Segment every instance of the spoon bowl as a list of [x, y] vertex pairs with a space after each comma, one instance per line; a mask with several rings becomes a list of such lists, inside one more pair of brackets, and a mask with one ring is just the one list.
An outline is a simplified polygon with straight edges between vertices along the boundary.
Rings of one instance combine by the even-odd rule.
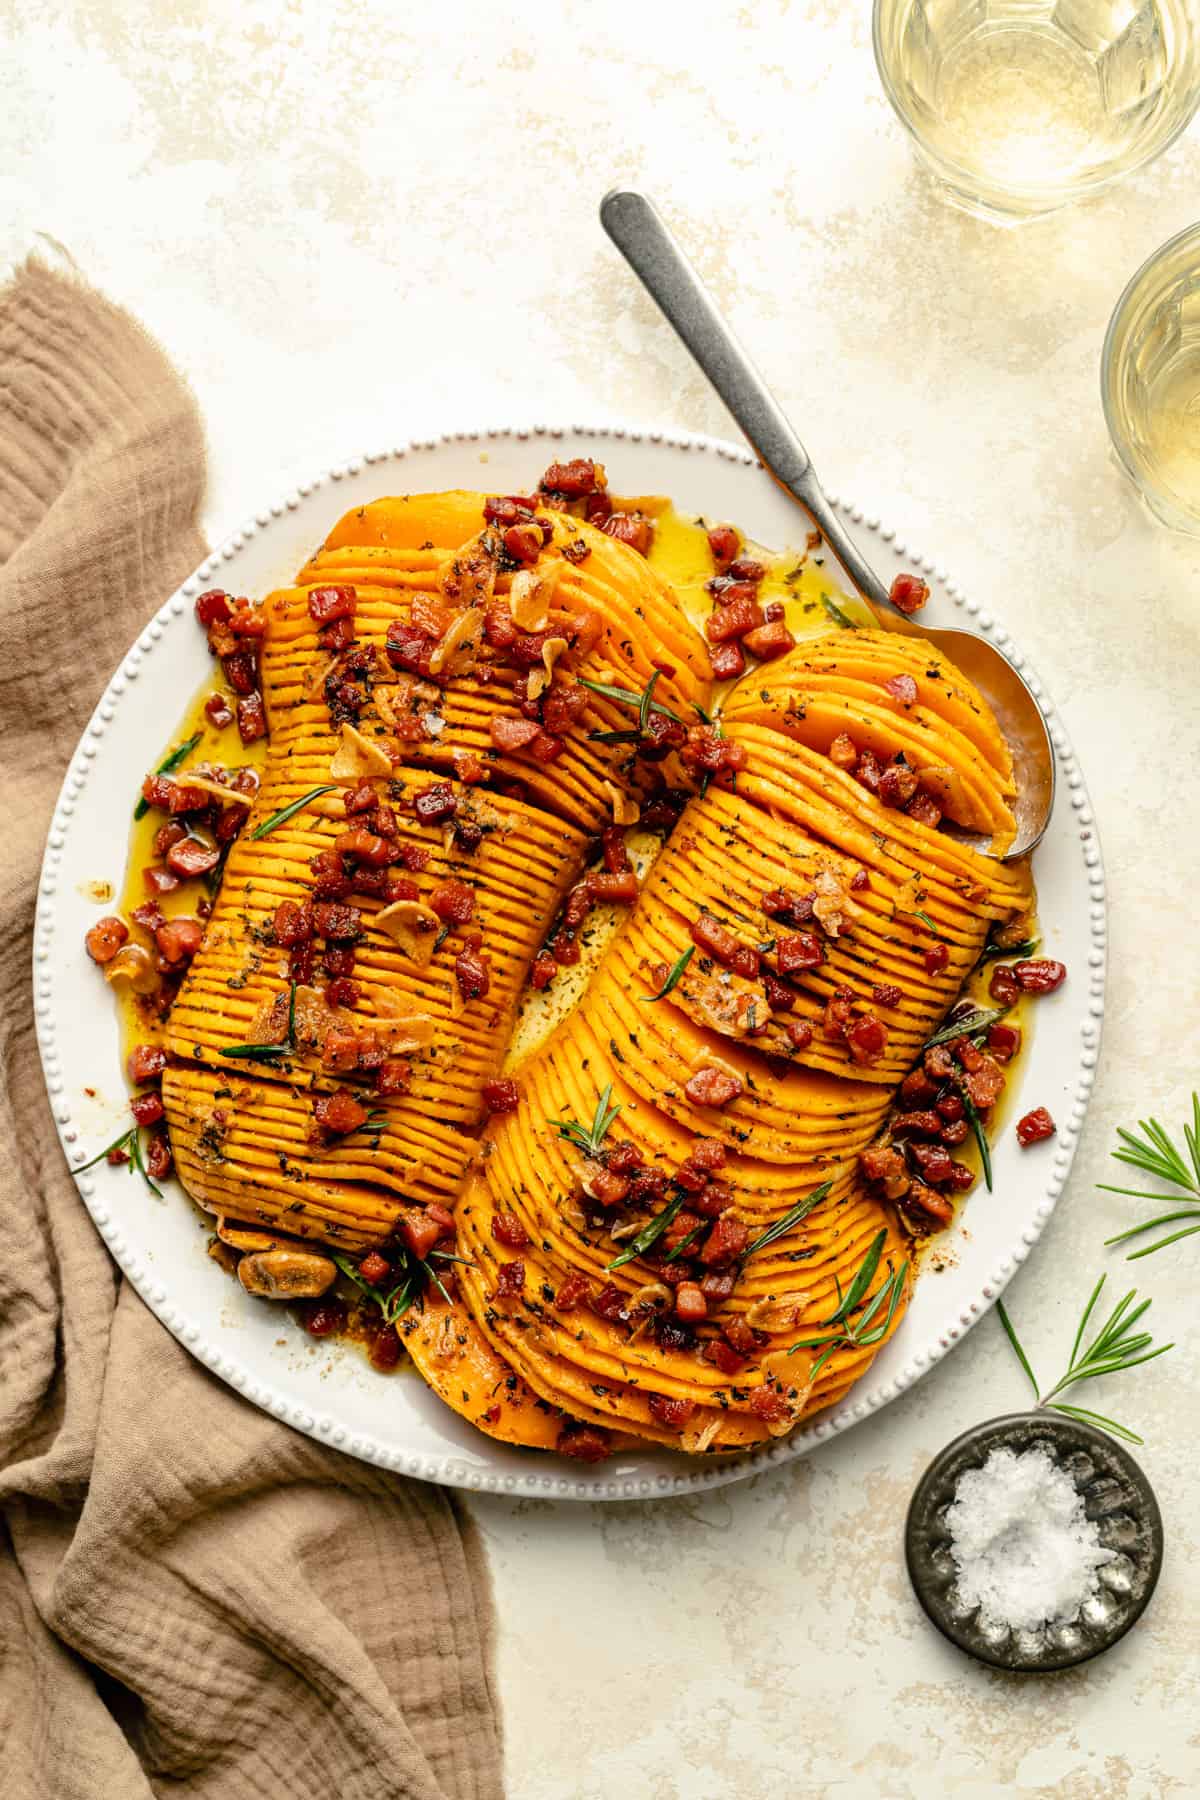
[[1037, 700], [1018, 670], [996, 647], [974, 633], [917, 625], [891, 602], [888, 588], [863, 557], [822, 490], [806, 450], [650, 199], [635, 190], [614, 189], [601, 201], [600, 218], [605, 229], [702, 369], [742, 430], [766, 470], [811, 519], [882, 629], [918, 636], [932, 643], [972, 681], [990, 704], [1013, 756], [1015, 786], [1015, 831], [1011, 842], [998, 846], [989, 838], [957, 834], [979, 851], [1009, 863], [1030, 853], [1042, 838], [1050, 821], [1055, 791], [1055, 759], [1047, 725]]

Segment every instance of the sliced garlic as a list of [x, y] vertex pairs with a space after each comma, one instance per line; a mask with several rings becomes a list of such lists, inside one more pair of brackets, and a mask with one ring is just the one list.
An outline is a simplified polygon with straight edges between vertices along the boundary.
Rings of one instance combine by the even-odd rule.
[[530, 700], [537, 700], [552, 684], [554, 666], [558, 659], [569, 647], [567, 639], [560, 637], [551, 637], [546, 639], [542, 649], [543, 669], [532, 669], [527, 678], [527, 695]]
[[722, 1422], [720, 1413], [708, 1416], [706, 1424], [701, 1422], [705, 1417], [704, 1413], [680, 1433], [680, 1448], [687, 1453], [698, 1455], [707, 1451], [717, 1436]]
[[549, 622], [549, 612], [564, 569], [564, 562], [558, 558], [545, 560], [534, 568], [520, 570], [513, 576], [509, 592], [509, 605], [513, 623], [523, 631], [533, 632], [543, 630]]
[[432, 959], [434, 943], [440, 924], [438, 917], [430, 908], [415, 900], [400, 900], [389, 905], [376, 914], [373, 921], [375, 927], [391, 940], [401, 952], [421, 967], [427, 967]]
[[602, 785], [611, 807], [614, 823], [621, 827], [634, 825], [640, 818], [640, 805], [637, 799], [607, 780]]
[[330, 764], [330, 772], [336, 782], [349, 784], [373, 775], [390, 775], [392, 771], [391, 759], [380, 745], [364, 736], [356, 727], [347, 723], [341, 726], [339, 746]]
[[791, 1330], [795, 1327], [801, 1308], [808, 1298], [804, 1294], [785, 1299], [769, 1296], [755, 1302], [748, 1307], [745, 1315], [746, 1321], [753, 1329], [775, 1334]]
[[212, 796], [223, 802], [244, 806], [248, 808], [252, 806], [257, 795], [257, 786], [253, 793], [245, 794], [205, 777], [183, 771], [175, 778], [182, 787], [195, 788]]
[[104, 978], [111, 986], [126, 981], [135, 994], [146, 995], [156, 992], [161, 984], [160, 979], [149, 951], [139, 944], [125, 944], [103, 968]]
[[430, 671], [436, 674], [462, 675], [470, 672], [475, 665], [482, 640], [485, 618], [483, 607], [471, 607], [456, 617], [430, 655]]

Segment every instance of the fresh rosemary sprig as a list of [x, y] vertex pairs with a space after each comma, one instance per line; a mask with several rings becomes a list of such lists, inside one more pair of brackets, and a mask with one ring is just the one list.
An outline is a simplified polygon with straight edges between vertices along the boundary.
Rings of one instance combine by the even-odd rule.
[[356, 1266], [344, 1254], [330, 1248], [329, 1255], [344, 1275], [377, 1304], [387, 1323], [394, 1324], [408, 1309], [416, 1297], [416, 1272], [408, 1267], [407, 1254], [403, 1265], [405, 1272], [404, 1278], [386, 1293], [364, 1280]]
[[948, 1042], [962, 1036], [973, 1037], [1005, 1017], [1008, 1007], [994, 1008], [980, 1008], [945, 1025], [927, 1039], [922, 1047], [923, 1051]]
[[1105, 1240], [1107, 1245], [1119, 1244], [1164, 1226], [1184, 1221], [1182, 1228], [1129, 1253], [1127, 1260], [1138, 1260], [1200, 1230], [1200, 1093], [1192, 1092], [1193, 1118], [1182, 1127], [1186, 1158], [1161, 1124], [1152, 1117], [1138, 1122], [1141, 1135], [1119, 1127], [1120, 1147], [1112, 1152], [1113, 1160], [1142, 1171], [1180, 1191], [1179, 1195], [1152, 1193], [1111, 1184], [1096, 1184], [1105, 1191], [1154, 1202], [1176, 1202], [1172, 1209]]
[[[789, 1356], [802, 1349], [819, 1350], [820, 1354], [811, 1365], [808, 1378], [811, 1383], [828, 1360], [840, 1349], [860, 1349], [872, 1347], [887, 1335], [902, 1297], [909, 1265], [907, 1260], [891, 1273], [868, 1302], [865, 1298], [879, 1265], [887, 1236], [886, 1228], [881, 1230], [872, 1241], [856, 1274], [844, 1293], [835, 1275], [838, 1305], [815, 1337], [800, 1341], [788, 1349]], [[882, 1323], [872, 1323], [886, 1306]], [[851, 1315], [860, 1308], [861, 1315], [855, 1322]]]
[[606, 1266], [606, 1272], [622, 1267], [652, 1247], [665, 1232], [682, 1208], [687, 1195], [682, 1191], [633, 1238], [622, 1252]]
[[661, 987], [656, 993], [641, 997], [641, 1003], [648, 1004], [668, 996], [679, 982], [694, 954], [696, 946], [691, 944], [679, 957], [671, 967]]
[[[579, 684], [600, 696], [637, 711], [639, 720], [637, 736], [645, 735], [650, 713], [655, 712], [679, 723], [679, 716], [667, 706], [653, 698], [653, 690], [662, 672], [656, 670], [649, 680], [645, 689], [639, 692], [626, 688], [579, 677]], [[588, 734], [594, 738], [608, 734]]]
[[841, 628], [853, 630], [858, 628], [856, 622], [847, 615], [836, 603], [828, 593], [823, 590], [820, 596], [822, 604], [830, 618]]
[[1136, 1290], [1130, 1290], [1117, 1305], [1094, 1339], [1081, 1351], [1085, 1331], [1107, 1277], [1102, 1274], [1092, 1292], [1079, 1323], [1066, 1373], [1049, 1392], [1042, 1394], [1028, 1358], [1018, 1338], [1003, 1302], [997, 1300], [997, 1310], [1005, 1333], [1035, 1393], [1037, 1407], [1050, 1409], [1098, 1426], [1127, 1441], [1139, 1445], [1145, 1441], [1127, 1427], [1107, 1417], [1063, 1401], [1058, 1397], [1076, 1383], [1123, 1371], [1160, 1356], [1173, 1347], [1172, 1343], [1152, 1347], [1151, 1333], [1133, 1330], [1152, 1303], [1148, 1298], [1135, 1305]]
[[[416, 1257], [406, 1250], [388, 1253], [398, 1257], [402, 1278], [387, 1294], [364, 1280], [358, 1267], [343, 1254], [331, 1249], [329, 1254], [342, 1273], [378, 1305], [386, 1323], [394, 1324], [422, 1294], [425, 1285], [431, 1282], [439, 1291], [448, 1304], [454, 1304], [449, 1293], [428, 1260]], [[465, 1259], [454, 1256], [447, 1252], [432, 1251], [431, 1256], [439, 1256], [444, 1260], [467, 1263]]]
[[577, 1121], [548, 1119], [563, 1139], [582, 1151], [586, 1156], [594, 1158], [601, 1154], [604, 1139], [622, 1108], [611, 1104], [612, 1086], [611, 1081], [600, 1095], [594, 1117], [590, 1128], [586, 1128]]
[[150, 1177], [145, 1165], [141, 1144], [140, 1127], [135, 1123], [111, 1143], [82, 1165], [78, 1165], [72, 1170], [72, 1174], [79, 1174], [93, 1167], [116, 1151], [125, 1152], [129, 1158], [127, 1166], [129, 1173], [138, 1172], [151, 1193], [161, 1201], [163, 1197], [161, 1190]]
[[946, 941], [928, 912], [918, 908], [913, 908], [912, 916], [920, 920], [935, 939], [942, 942]]
[[218, 1054], [229, 1059], [249, 1059], [271, 1061], [295, 1054], [295, 1023], [297, 982], [291, 981], [286, 1037], [279, 1042], [241, 1044], [223, 1047]]
[[337, 784], [324, 784], [313, 788], [306, 794], [276, 812], [258, 826], [250, 835], [251, 841], [256, 841], [263, 838], [301, 812], [317, 798], [334, 790]]
[[770, 1245], [786, 1234], [828, 1196], [832, 1186], [832, 1180], [826, 1180], [791, 1208], [782, 1217], [766, 1228], [754, 1242], [744, 1251], [741, 1259], [743, 1263], [752, 1256]]
[[[171, 752], [154, 770], [154, 774], [165, 774], [173, 772], [185, 759], [200, 741], [202, 733], [198, 732]], [[134, 809], [133, 817], [137, 820], [143, 819], [149, 810], [149, 804], [144, 797], [139, 797]]]

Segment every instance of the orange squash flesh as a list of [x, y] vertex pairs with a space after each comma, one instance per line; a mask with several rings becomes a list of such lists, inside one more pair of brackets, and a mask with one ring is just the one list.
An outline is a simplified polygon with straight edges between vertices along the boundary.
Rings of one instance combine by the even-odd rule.
[[[777, 1436], [843, 1397], [902, 1319], [910, 1286], [903, 1235], [857, 1174], [858, 1156], [879, 1130], [895, 1087], [973, 966], [991, 925], [1029, 904], [1029, 879], [884, 806], [824, 754], [839, 730], [889, 759], [899, 752], [945, 779], [962, 824], [1000, 832], [1011, 826], [1012, 761], [985, 704], [956, 670], [912, 641], [866, 631], [831, 635], [751, 673], [725, 701], [723, 731], [748, 754], [733, 793], [715, 784], [699, 794], [675, 755], [659, 766], [668, 783], [694, 795], [575, 1007], [517, 1072], [520, 1106], [483, 1127], [482, 1086], [501, 1070], [527, 974], [619, 793], [645, 793], [645, 764], [593, 734], [629, 730], [630, 709], [594, 693], [556, 763], [495, 750], [492, 720], [518, 718], [511, 667], [490, 657], [431, 692], [391, 669], [383, 650], [389, 627], [437, 598], [441, 576], [478, 541], [484, 496], [456, 492], [383, 500], [347, 514], [290, 587], [271, 597], [261, 666], [271, 750], [246, 831], [232, 849], [204, 942], [171, 1012], [164, 1097], [179, 1174], [201, 1205], [259, 1228], [357, 1253], [385, 1243], [412, 1203], [453, 1206], [458, 1231], [451, 1304], [432, 1290], [399, 1323], [411, 1357], [432, 1390], [481, 1430], [507, 1442], [553, 1449], [570, 1420], [697, 1454], [718, 1454]], [[323, 1066], [318, 1030], [283, 1061], [224, 1057], [256, 1037], [288, 983], [287, 958], [270, 937], [276, 906], [310, 897], [310, 861], [347, 827], [332, 766], [341, 739], [324, 699], [329, 658], [307, 609], [310, 589], [333, 582], [356, 588], [355, 640], [375, 654], [375, 678], [356, 730], [389, 760], [398, 797], [445, 779], [462, 807], [488, 819], [483, 845], [463, 853], [448, 830], [398, 811], [398, 838], [429, 852], [420, 892], [447, 878], [469, 882], [493, 980], [486, 1001], [462, 1006], [454, 982], [455, 937], [422, 967], [376, 923], [383, 903], [358, 898], [357, 999], [337, 1015], [349, 1028], [382, 1029], [397, 1010], [428, 1019], [407, 1095], [372, 1101], [373, 1129], [326, 1142], [312, 1132], [312, 1097], [341, 1085]], [[613, 1269], [623, 1245], [581, 1205], [580, 1155], [552, 1121], [590, 1121], [606, 1087], [620, 1110], [609, 1141], [629, 1141], [669, 1178], [699, 1137], [722, 1143], [732, 1212], [754, 1240], [819, 1189], [826, 1195], [771, 1244], [748, 1255], [724, 1312], [757, 1331], [756, 1349], [732, 1375], [704, 1353], [717, 1328], [703, 1323], [696, 1348], [661, 1343], [654, 1330], [657, 1273], [638, 1256]], [[654, 696], [689, 724], [711, 699], [708, 654], [670, 589], [625, 545], [557, 513], [544, 559], [556, 569], [551, 616], [587, 624], [591, 645], [570, 673], [637, 692], [664, 661]], [[793, 1018], [812, 1025], [812, 1042], [798, 1050], [763, 1000], [760, 982], [726, 972], [697, 950], [669, 997], [652, 999], [705, 913], [773, 963], [779, 927], [761, 905], [770, 888], [823, 885], [837, 914], [820, 967], [796, 979]], [[883, 1248], [865, 1305], [894, 1277], [897, 1299], [877, 1344], [841, 1347], [811, 1376], [816, 1353], [794, 1347], [823, 1326], [880, 1233]], [[886, 1053], [863, 1067], [825, 1022], [826, 1003], [845, 991], [888, 1026]], [[624, 1322], [556, 1299], [571, 1275], [623, 1296]], [[713, 1066], [736, 1077], [741, 1091], [718, 1109], [688, 1097], [689, 1078]], [[335, 786], [258, 841], [256, 827], [327, 782]], [[654, 1397], [692, 1407], [683, 1425], [665, 1426]], [[517, 1259], [525, 1266], [519, 1295], [502, 1291], [500, 1268]], [[911, 674], [919, 698], [905, 707], [885, 684]], [[934, 936], [949, 952], [944, 970], [925, 964]], [[514, 1219], [528, 1242], [518, 1251], [502, 1244]], [[397, 717], [439, 721], [401, 734]]]

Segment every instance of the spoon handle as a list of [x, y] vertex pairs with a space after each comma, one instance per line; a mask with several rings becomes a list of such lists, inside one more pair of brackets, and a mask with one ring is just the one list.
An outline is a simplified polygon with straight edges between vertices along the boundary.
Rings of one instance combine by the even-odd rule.
[[635, 190], [613, 189], [601, 201], [600, 218], [605, 229], [712, 384], [768, 472], [810, 514], [856, 587], [869, 601], [892, 611], [887, 590], [846, 532], [818, 483], [809, 455], [650, 199]]

